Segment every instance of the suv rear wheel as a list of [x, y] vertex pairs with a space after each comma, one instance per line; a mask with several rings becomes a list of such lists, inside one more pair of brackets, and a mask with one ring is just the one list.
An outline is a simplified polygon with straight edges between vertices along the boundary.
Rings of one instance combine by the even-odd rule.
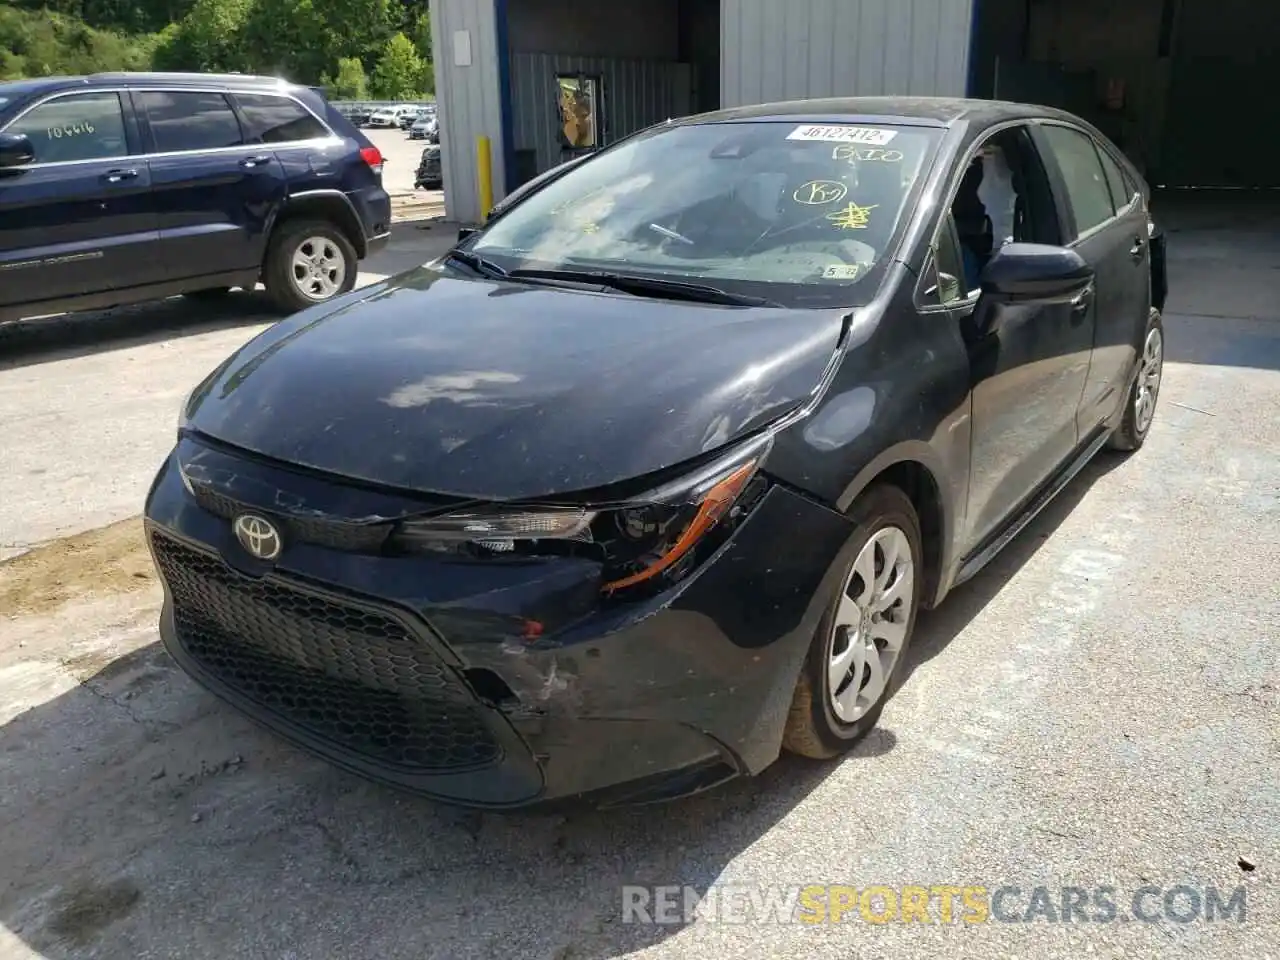
[[264, 282], [269, 296], [283, 310], [292, 313], [323, 302], [354, 289], [358, 271], [358, 256], [352, 244], [340, 228], [330, 222], [314, 220], [298, 220], [285, 222], [277, 230], [270, 244], [264, 269]]

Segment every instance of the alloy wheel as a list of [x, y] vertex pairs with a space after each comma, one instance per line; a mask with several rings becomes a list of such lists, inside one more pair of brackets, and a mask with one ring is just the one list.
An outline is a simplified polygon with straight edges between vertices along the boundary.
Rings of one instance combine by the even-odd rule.
[[313, 236], [305, 239], [296, 247], [292, 260], [292, 274], [295, 286], [303, 296], [310, 300], [318, 302], [332, 298], [341, 290], [347, 268], [346, 258], [336, 242], [323, 236]]
[[915, 561], [909, 539], [901, 529], [891, 526], [879, 529], [860, 550], [852, 566], [840, 598], [828, 646], [827, 668], [830, 705], [836, 717], [844, 723], [855, 723], [882, 699], [905, 642], [911, 613], [915, 580]]
[[1134, 414], [1135, 426], [1139, 434], [1145, 433], [1153, 420], [1162, 374], [1163, 352], [1163, 343], [1161, 330], [1157, 327], [1149, 331], [1144, 346], [1134, 399]]

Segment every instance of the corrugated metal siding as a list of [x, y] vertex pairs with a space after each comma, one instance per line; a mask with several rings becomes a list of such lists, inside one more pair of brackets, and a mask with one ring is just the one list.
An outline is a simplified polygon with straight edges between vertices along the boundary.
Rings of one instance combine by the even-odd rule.
[[688, 65], [646, 60], [624, 60], [537, 53], [516, 53], [511, 56], [511, 75], [513, 106], [513, 136], [515, 149], [534, 149], [537, 153], [539, 173], [561, 162], [561, 147], [557, 136], [558, 120], [556, 78], [559, 73], [582, 73], [601, 76], [604, 131], [603, 146], [639, 129], [688, 112], [689, 70]]
[[721, 98], [723, 107], [814, 97], [894, 94], [962, 96], [966, 93], [973, 0], [722, 0], [721, 69], [722, 75]]
[[[494, 0], [430, 0], [430, 10], [441, 140], [446, 215], [455, 220], [474, 223], [480, 216], [476, 170], [476, 137], [483, 135], [491, 138], [495, 200], [501, 197], [504, 173], [497, 39]], [[455, 31], [470, 31], [471, 67], [455, 66], [453, 42]]]

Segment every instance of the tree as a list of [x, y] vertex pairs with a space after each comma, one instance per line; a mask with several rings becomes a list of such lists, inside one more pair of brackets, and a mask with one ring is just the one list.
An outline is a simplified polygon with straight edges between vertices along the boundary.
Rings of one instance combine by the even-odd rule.
[[322, 81], [331, 100], [363, 100], [368, 98], [368, 80], [363, 65], [359, 59], [354, 57], [344, 57], [338, 59], [336, 76], [331, 78], [326, 75]]
[[253, 72], [283, 76], [298, 82], [310, 84], [318, 82], [324, 70], [333, 63], [337, 55], [330, 46], [324, 20], [310, 0], [251, 0], [252, 8], [243, 25], [242, 55], [247, 69]]
[[421, 58], [429, 64], [433, 62], [432, 36], [429, 12], [424, 9], [412, 22], [412, 31], [410, 35]]
[[155, 66], [159, 69], [201, 71], [244, 71], [245, 62], [244, 27], [255, 6], [254, 0], [196, 0], [194, 6], [172, 31], [164, 31], [155, 52]]
[[390, 100], [407, 100], [422, 97], [422, 83], [425, 64], [411, 40], [402, 33], [397, 32], [388, 40], [372, 76], [372, 91], [375, 98]]
[[434, 74], [432, 40], [430, 19], [428, 11], [423, 11], [414, 21], [412, 38], [416, 49], [423, 62], [423, 67], [419, 87], [425, 94], [434, 94]]

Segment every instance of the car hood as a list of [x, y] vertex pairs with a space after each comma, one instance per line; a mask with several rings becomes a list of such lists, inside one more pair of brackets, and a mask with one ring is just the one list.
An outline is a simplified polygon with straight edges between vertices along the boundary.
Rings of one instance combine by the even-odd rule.
[[189, 427], [201, 434], [264, 456], [330, 473], [408, 490], [499, 500], [590, 490], [674, 466], [724, 445], [804, 403], [818, 389], [838, 347], [843, 324], [840, 312], [715, 306], [457, 277], [430, 265], [290, 317], [246, 344], [195, 390], [186, 409]]

